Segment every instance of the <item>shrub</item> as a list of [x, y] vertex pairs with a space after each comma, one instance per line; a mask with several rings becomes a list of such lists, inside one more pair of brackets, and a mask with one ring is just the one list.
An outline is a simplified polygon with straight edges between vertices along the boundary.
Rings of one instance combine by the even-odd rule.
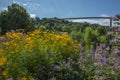
[[53, 32], [42, 32], [38, 30], [35, 30], [35, 31], [24, 34], [20, 32], [7, 32], [5, 36], [3, 37], [2, 35], [0, 38], [1, 42], [0, 51], [0, 71], [4, 73], [2, 75], [1, 73], [0, 79], [5, 79], [12, 78], [16, 80], [27, 78], [31, 78], [30, 77], [35, 79], [36, 78], [44, 80], [46, 80], [52, 77], [54, 75], [50, 73], [53, 72], [55, 74], [54, 70], [53, 65], [58, 64], [59, 67], [60, 65], [59, 62], [62, 61], [67, 61], [67, 58], [70, 58], [76, 61], [78, 56], [78, 50], [79, 49], [75, 48], [81, 46], [74, 41], [73, 41], [71, 37], [66, 34], [57, 34]]

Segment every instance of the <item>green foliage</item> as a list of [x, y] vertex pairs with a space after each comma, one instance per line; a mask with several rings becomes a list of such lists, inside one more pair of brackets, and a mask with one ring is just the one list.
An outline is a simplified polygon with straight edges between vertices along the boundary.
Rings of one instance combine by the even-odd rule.
[[2, 30], [2, 34], [4, 34], [6, 32], [11, 30], [22, 29], [28, 30], [31, 29], [31, 24], [30, 26], [31, 20], [29, 15], [24, 8], [17, 4], [13, 4], [10, 6], [8, 6], [8, 10], [6, 10], [0, 13], [0, 26]]
[[84, 40], [86, 43], [89, 43], [93, 40], [91, 39], [92, 33], [92, 29], [89, 27], [85, 29]]
[[[107, 31], [105, 32], [106, 31], [101, 31], [102, 29], [102, 27], [100, 31], [100, 28], [96, 29], [94, 29], [91, 27], [87, 27], [85, 30], [85, 32], [83, 36], [84, 36], [84, 41], [86, 45], [86, 48], [89, 49], [91, 48], [91, 45], [94, 45], [95, 48], [97, 44], [103, 43], [107, 43], [108, 37], [109, 36], [106, 36]], [[105, 33], [102, 33], [103, 32]]]
[[[65, 32], [69, 34], [71, 36], [73, 37], [71, 38], [78, 40], [78, 41], [82, 41], [86, 40], [84, 41], [88, 43], [95, 42], [100, 42], [99, 37], [100, 36], [106, 35], [107, 33], [108, 27], [99, 25], [97, 24], [91, 24], [86, 22], [84, 23], [70, 22], [62, 19], [56, 18], [45, 18], [41, 19], [39, 26], [39, 27], [44, 26], [46, 27], [46, 30], [53, 30], [53, 28], [58, 32]], [[89, 29], [88, 27], [90, 27], [90, 31]], [[88, 36], [88, 38], [84, 38], [86, 37]], [[104, 42], [106, 41], [101, 41]]]
[[95, 43], [99, 41], [98, 40], [99, 34], [97, 30], [94, 30], [90, 27], [89, 27], [85, 29], [84, 40], [87, 44], [88, 43], [95, 42]]
[[98, 38], [100, 38], [100, 42], [103, 43], [107, 42], [107, 39], [105, 35], [103, 35]]
[[76, 40], [76, 38], [79, 42], [81, 39], [81, 37], [82, 35], [80, 31], [75, 31], [73, 30], [70, 34], [73, 39]]

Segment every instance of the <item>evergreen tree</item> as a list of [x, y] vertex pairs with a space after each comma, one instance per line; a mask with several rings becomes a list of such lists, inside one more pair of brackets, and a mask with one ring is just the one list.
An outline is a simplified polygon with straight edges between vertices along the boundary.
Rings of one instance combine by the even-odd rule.
[[22, 29], [28, 30], [31, 29], [31, 24], [30, 26], [31, 21], [30, 17], [26, 10], [27, 9], [25, 9], [21, 6], [17, 4], [13, 4], [10, 6], [8, 6], [8, 10], [6, 10], [0, 13], [0, 25], [2, 32], [3, 35], [4, 33], [11, 30]]

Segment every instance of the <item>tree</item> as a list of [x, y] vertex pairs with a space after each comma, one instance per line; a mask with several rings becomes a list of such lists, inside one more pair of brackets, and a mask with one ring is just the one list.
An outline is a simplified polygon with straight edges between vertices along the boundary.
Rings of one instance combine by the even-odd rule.
[[0, 13], [0, 26], [2, 30], [2, 34], [3, 34], [8, 31], [13, 30], [19, 29], [23, 29], [27, 30], [31, 28], [30, 24], [31, 22], [30, 16], [29, 15], [26, 10], [27, 9], [25, 9], [21, 6], [17, 4], [13, 4], [10, 6], [8, 6], [8, 10], [6, 10]]
[[117, 26], [119, 26], [120, 24], [120, 14], [116, 14], [115, 17], [113, 17], [114, 24]]
[[40, 18], [39, 17], [35, 17], [35, 20], [38, 24], [40, 22]]

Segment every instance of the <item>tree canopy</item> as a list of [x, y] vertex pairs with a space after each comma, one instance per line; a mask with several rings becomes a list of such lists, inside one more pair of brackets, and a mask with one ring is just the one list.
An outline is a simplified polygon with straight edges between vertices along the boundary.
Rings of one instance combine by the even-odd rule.
[[8, 9], [0, 13], [0, 26], [2, 31], [0, 32], [3, 34], [8, 31], [12, 30], [21, 29], [26, 29], [24, 30], [29, 29], [32, 28], [30, 26], [31, 20], [29, 15], [26, 10], [26, 9], [21, 6], [17, 4], [13, 4], [10, 6], [8, 6]]

